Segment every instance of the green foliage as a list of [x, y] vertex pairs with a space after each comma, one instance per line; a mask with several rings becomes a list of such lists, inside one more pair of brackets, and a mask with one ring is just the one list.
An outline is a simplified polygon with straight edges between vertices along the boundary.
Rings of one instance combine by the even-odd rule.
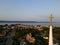
[[[37, 30], [33, 28], [31, 29], [32, 28], [27, 29], [23, 28], [24, 29], [16, 29], [15, 38], [15, 42], [13, 43], [17, 43], [19, 41], [23, 39], [23, 35], [24, 37], [27, 33], [31, 33], [35, 35], [39, 35], [40, 37], [41, 33], [46, 36], [49, 36], [49, 28], [47, 27], [43, 27], [43, 30], [41, 31]], [[60, 39], [60, 27], [55, 27], [53, 30], [53, 35], [55, 39]], [[38, 44], [36, 42], [32, 44], [30, 45], [33, 45]], [[38, 40], [42, 40], [42, 38], [38, 37]], [[44, 41], [39, 42], [43, 45], [45, 45], [41, 43], [46, 41]], [[16, 41], [17, 41], [17, 42], [16, 42]]]

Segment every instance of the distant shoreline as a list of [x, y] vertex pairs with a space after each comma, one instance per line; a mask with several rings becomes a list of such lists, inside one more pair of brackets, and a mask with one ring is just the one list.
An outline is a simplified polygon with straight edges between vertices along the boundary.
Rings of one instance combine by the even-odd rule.
[[[46, 21], [42, 22], [44, 21], [39, 22], [37, 21], [0, 21], [0, 25], [2, 25], [9, 24], [7, 25], [16, 24], [21, 24], [32, 25], [38, 25], [45, 26], [49, 26], [50, 22]], [[53, 26], [57, 26], [60, 27], [60, 22], [53, 22]]]
[[[0, 23], [51, 23], [48, 21], [39, 21], [41, 22], [37, 21], [0, 21]], [[58, 22], [52, 22], [55, 23], [60, 23]]]

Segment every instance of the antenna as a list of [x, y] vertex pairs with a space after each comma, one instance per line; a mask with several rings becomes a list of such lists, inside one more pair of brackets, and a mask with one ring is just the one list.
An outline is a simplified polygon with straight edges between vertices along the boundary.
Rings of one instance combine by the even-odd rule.
[[49, 36], [49, 45], [53, 45], [53, 37], [52, 26], [52, 18], [53, 18], [51, 13], [50, 18], [50, 25]]
[[52, 26], [52, 18], [53, 18], [51, 13], [50, 18], [50, 26]]

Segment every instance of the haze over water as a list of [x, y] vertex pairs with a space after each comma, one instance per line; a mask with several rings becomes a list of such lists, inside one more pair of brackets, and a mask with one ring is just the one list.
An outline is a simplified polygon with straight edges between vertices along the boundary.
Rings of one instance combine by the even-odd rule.
[[[35, 22], [29, 21], [31, 22], [27, 21], [21, 21], [19, 22], [15, 21], [17, 22], [12, 21], [14, 22], [10, 22], [6, 21], [8, 22], [0, 22], [0, 26], [1, 25], [9, 24], [7, 25], [14, 24], [23, 24], [27, 25], [25, 24], [30, 25], [38, 25], [45, 26], [49, 26], [51, 24], [48, 22]], [[59, 26], [60, 28], [60, 22], [53, 22], [53, 26]]]

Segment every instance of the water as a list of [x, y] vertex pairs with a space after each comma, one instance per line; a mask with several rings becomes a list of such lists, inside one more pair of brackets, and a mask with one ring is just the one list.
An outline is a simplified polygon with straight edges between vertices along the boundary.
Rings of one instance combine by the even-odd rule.
[[[9, 24], [7, 25], [14, 24], [22, 24], [33, 25], [38, 25], [45, 26], [49, 26], [49, 23], [44, 22], [46, 23], [42, 22], [44, 23], [39, 22], [41, 23], [20, 23], [16, 22], [18, 23], [0, 23], [0, 25], [2, 25]], [[53, 23], [54, 26], [59, 26], [60, 28], [60, 23], [58, 22]]]

